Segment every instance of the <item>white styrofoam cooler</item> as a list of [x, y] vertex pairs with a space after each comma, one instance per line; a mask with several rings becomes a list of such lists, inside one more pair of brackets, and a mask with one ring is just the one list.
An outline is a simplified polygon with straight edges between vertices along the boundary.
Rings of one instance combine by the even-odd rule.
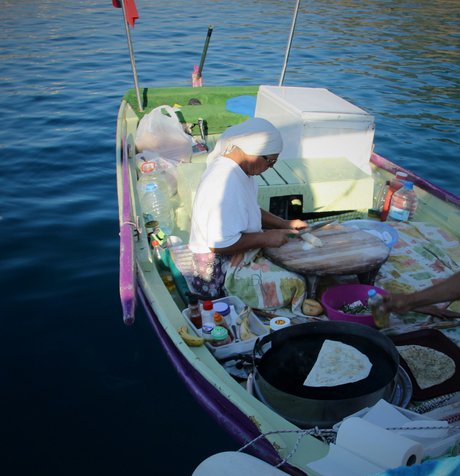
[[255, 117], [260, 117], [266, 119], [279, 129], [283, 138], [284, 146], [280, 158], [285, 159], [345, 157], [366, 172], [370, 173], [369, 162], [372, 150], [375, 128], [374, 117], [358, 107], [343, 99], [324, 88], [315, 88], [272, 86], [261, 85], [259, 89], [256, 104]]

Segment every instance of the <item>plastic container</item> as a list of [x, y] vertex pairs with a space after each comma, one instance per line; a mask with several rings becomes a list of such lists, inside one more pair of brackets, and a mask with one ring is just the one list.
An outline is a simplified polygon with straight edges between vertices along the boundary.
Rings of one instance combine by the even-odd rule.
[[232, 341], [227, 329], [225, 327], [217, 326], [212, 330], [211, 337], [212, 338], [211, 345], [214, 347], [219, 347], [230, 344]]
[[202, 322], [201, 307], [199, 303], [198, 298], [195, 296], [191, 296], [188, 298], [189, 304], [188, 308], [189, 310], [189, 318], [190, 320], [197, 329], [201, 329], [202, 325]]
[[368, 290], [368, 304], [371, 309], [373, 318], [375, 323], [378, 328], [385, 328], [389, 327], [390, 321], [389, 312], [379, 310], [379, 307], [383, 304], [383, 300], [382, 295], [378, 294], [375, 289]]
[[[230, 296], [213, 301], [214, 306], [222, 302], [227, 304], [230, 308], [230, 313], [227, 317], [227, 322], [233, 330], [234, 325], [237, 329], [237, 339], [232, 343], [218, 347], [213, 347], [208, 341], [205, 345], [214, 355], [217, 359], [221, 359], [240, 354], [247, 353], [251, 353], [254, 347], [255, 342], [260, 337], [255, 337], [244, 341], [239, 340], [238, 329], [236, 322], [238, 316], [245, 306], [245, 304], [236, 296]], [[249, 314], [249, 318], [252, 330], [255, 330], [259, 336], [262, 337], [269, 334], [269, 330], [265, 327], [256, 315], [251, 311]], [[189, 309], [187, 308], [182, 311], [182, 313], [185, 319], [193, 330], [199, 335], [201, 333], [191, 322], [189, 318]]]
[[284, 146], [279, 158], [287, 160], [301, 157], [305, 159], [311, 158], [316, 159], [339, 157], [345, 157], [352, 163], [361, 168], [367, 168], [370, 175], [369, 159], [371, 155], [374, 141], [375, 125], [373, 116], [360, 108], [324, 88], [286, 87], [261, 85], [258, 92], [256, 105], [255, 116], [266, 119], [279, 129], [282, 136]]
[[216, 327], [224, 327], [228, 332], [231, 342], [235, 340], [235, 336], [226, 320], [225, 319], [220, 313], [216, 312], [214, 312], [214, 321], [216, 325]]
[[212, 331], [216, 326], [214, 319], [214, 315], [213, 302], [211, 301], [203, 301], [203, 308], [201, 313], [202, 317], [202, 337], [209, 339], [211, 339], [211, 335]]
[[397, 221], [408, 221], [412, 220], [417, 208], [418, 200], [415, 192], [413, 189], [413, 183], [405, 180], [403, 188], [395, 192], [392, 198], [388, 218]]
[[[388, 247], [392, 249], [394, 245], [398, 242], [399, 238], [398, 232], [391, 226], [387, 224], [372, 220], [351, 220], [340, 224], [343, 226], [356, 227], [363, 231], [372, 232], [377, 232], [382, 236], [383, 240]], [[388, 241], [384, 240], [389, 234]]]
[[275, 317], [270, 320], [270, 332], [274, 332], [281, 329], [288, 327], [291, 325], [290, 319], [285, 317]]
[[224, 302], [216, 302], [214, 305], [214, 311], [217, 312], [228, 322], [228, 318], [226, 317], [230, 315], [230, 308], [228, 304]]
[[347, 284], [333, 287], [325, 291], [321, 298], [323, 304], [326, 310], [327, 315], [330, 320], [345, 321], [354, 322], [377, 328], [372, 314], [358, 315], [344, 313], [338, 310], [346, 304], [351, 304], [357, 301], [361, 301], [365, 306], [367, 303], [369, 290], [374, 289], [379, 294], [388, 294], [385, 290], [374, 286], [361, 284]]
[[149, 174], [149, 180], [141, 183], [139, 190], [145, 193], [141, 199], [141, 209], [146, 226], [153, 221], [159, 221], [159, 226], [165, 235], [171, 235], [174, 228], [174, 211], [171, 204], [168, 189], [165, 181], [159, 176]]
[[[138, 175], [139, 179], [148, 174], [154, 172], [164, 178], [168, 186], [170, 196], [174, 196], [177, 192], [177, 172], [175, 168], [176, 166], [166, 160], [167, 159], [162, 158], [157, 154], [153, 153], [149, 153], [149, 151], [144, 151], [144, 154], [137, 154], [135, 158], [138, 169]], [[147, 154], [151, 154], [154, 158], [154, 160], [149, 160], [148, 157], [143, 156]]]
[[[407, 174], [403, 172], [397, 172], [395, 178], [388, 182], [388, 188], [382, 210], [380, 214], [380, 219], [382, 222], [387, 220], [388, 215], [392, 197], [395, 192], [403, 187], [403, 181], [407, 180]], [[381, 190], [376, 209], [379, 210], [382, 198], [386, 185], [384, 185]]]

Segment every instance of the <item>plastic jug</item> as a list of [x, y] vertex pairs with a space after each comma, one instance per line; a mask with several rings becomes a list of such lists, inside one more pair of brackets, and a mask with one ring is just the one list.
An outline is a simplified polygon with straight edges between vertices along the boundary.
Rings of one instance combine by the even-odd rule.
[[159, 176], [151, 175], [148, 182], [141, 184], [140, 191], [145, 192], [141, 200], [141, 209], [146, 226], [153, 221], [158, 221], [160, 229], [162, 230], [165, 235], [171, 235], [174, 228], [174, 211], [171, 205], [168, 189], [165, 181]]
[[400, 221], [407, 221], [413, 219], [418, 203], [418, 199], [414, 190], [413, 189], [413, 183], [405, 180], [403, 188], [395, 192], [392, 198], [388, 217], [393, 220]]

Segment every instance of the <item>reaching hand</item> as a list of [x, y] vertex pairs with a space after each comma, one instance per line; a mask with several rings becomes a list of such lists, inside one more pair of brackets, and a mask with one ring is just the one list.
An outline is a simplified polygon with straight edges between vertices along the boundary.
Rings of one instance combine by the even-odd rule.
[[409, 299], [407, 294], [398, 294], [394, 293], [392, 294], [385, 294], [381, 297], [383, 297], [383, 303], [382, 307], [384, 311], [394, 312], [399, 314], [403, 314], [408, 312], [414, 308], [410, 304]]

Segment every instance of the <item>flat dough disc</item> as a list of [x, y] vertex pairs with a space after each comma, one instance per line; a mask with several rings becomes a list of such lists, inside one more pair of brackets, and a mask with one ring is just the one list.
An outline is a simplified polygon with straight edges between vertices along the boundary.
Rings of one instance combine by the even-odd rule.
[[304, 386], [317, 387], [331, 387], [359, 381], [364, 379], [369, 375], [372, 365], [368, 357], [352, 346], [337, 341], [325, 340], [312, 369], [304, 382]]
[[417, 345], [407, 345], [403, 346], [397, 346], [397, 350], [406, 362], [419, 386], [423, 390], [441, 384], [453, 376], [455, 372], [455, 362], [448, 356], [443, 353], [431, 348]]

